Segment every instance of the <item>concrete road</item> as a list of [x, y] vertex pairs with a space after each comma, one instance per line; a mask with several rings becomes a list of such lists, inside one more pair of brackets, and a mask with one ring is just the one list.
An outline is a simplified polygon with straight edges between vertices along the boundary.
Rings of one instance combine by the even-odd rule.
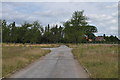
[[56, 48], [49, 48], [51, 49], [51, 53], [47, 54], [47, 55], [36, 62], [30, 65], [24, 69], [12, 75], [11, 78], [88, 78], [88, 75], [84, 70], [74, 58], [71, 52], [72, 49], [67, 47], [68, 46], [62, 45], [60, 47]]

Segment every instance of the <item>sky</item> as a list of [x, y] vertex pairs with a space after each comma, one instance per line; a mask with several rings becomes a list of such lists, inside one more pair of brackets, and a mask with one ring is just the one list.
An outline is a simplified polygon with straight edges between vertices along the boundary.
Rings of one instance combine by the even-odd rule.
[[74, 11], [79, 11], [84, 10], [84, 16], [85, 14], [88, 18], [88, 22], [89, 24], [97, 27], [98, 31], [99, 32], [95, 33], [96, 35], [101, 36], [104, 34], [108, 35], [114, 35], [118, 36], [118, 2], [2, 2], [2, 12], [2, 19], [4, 19], [8, 21], [8, 23], [15, 21], [17, 25], [23, 24], [25, 21], [30, 22], [32, 22], [38, 20], [41, 24], [43, 26], [47, 26], [47, 24], [50, 24], [52, 26], [55, 24], [62, 25], [62, 23], [70, 19]]

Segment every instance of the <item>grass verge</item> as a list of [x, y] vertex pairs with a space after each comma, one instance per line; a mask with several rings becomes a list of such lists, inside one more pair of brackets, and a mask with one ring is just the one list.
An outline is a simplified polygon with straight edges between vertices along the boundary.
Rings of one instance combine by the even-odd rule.
[[79, 63], [89, 71], [91, 79], [92, 78], [118, 78], [118, 45], [100, 44], [102, 45], [98, 44], [77, 44], [79, 45], [68, 44], [68, 46], [73, 48], [72, 52], [73, 52], [74, 57], [79, 61]]
[[21, 46], [3, 46], [2, 49], [2, 77], [7, 77], [9, 76], [14, 72], [23, 68], [29, 64], [33, 62], [43, 56], [50, 52], [50, 50], [45, 50], [41, 49], [38, 47], [29, 46], [25, 47]]

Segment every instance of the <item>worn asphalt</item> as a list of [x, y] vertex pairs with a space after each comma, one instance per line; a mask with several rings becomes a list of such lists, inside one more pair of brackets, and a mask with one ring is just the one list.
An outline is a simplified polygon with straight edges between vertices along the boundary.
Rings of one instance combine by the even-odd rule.
[[[49, 49], [51, 50], [51, 52], [37, 61], [27, 67], [23, 69], [18, 72], [17, 72], [10, 77], [13, 78], [88, 78], [88, 75], [78, 62], [75, 60], [71, 52], [72, 49], [67, 47], [68, 46], [62, 45], [61, 46], [57, 48], [47, 48]], [[44, 48], [44, 49], [48, 49], [46, 48]]]

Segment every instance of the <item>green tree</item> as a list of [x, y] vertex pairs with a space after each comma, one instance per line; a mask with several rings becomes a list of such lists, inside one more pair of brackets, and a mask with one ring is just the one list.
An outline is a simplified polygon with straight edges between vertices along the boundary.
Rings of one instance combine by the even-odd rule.
[[75, 11], [72, 16], [72, 18], [63, 24], [65, 27], [65, 31], [64, 29], [65, 35], [65, 40], [67, 40], [69, 42], [75, 42], [76, 43], [81, 41], [83, 36], [84, 31], [83, 33], [81, 25], [82, 26], [86, 26], [88, 24], [86, 20], [87, 20], [87, 17], [83, 15], [83, 12], [85, 11]]
[[0, 18], [0, 44], [2, 41], [2, 20]]
[[50, 25], [48, 24], [49, 25], [45, 27], [45, 30], [42, 38], [42, 42], [51, 43], [52, 41], [52, 34], [50, 29]]
[[63, 38], [63, 29], [60, 25], [58, 28], [58, 25], [55, 26], [51, 28], [52, 38], [53, 36], [52, 40], [55, 44], [57, 41], [57, 43], [61, 42], [61, 41]]
[[8, 26], [6, 21], [5, 20], [1, 21], [2, 23], [2, 38], [3, 42], [10, 42], [10, 28]]
[[75, 11], [73, 14], [71, 19], [67, 21], [63, 24], [65, 28], [64, 31], [65, 35], [64, 33], [64, 39], [69, 42], [73, 42], [77, 43], [78, 42], [82, 42], [84, 39], [85, 35], [89, 36], [87, 35], [92, 34], [95, 32], [97, 32], [97, 28], [94, 26], [92, 26], [88, 25], [87, 19], [88, 19], [84, 14], [83, 16], [84, 11]]
[[18, 36], [17, 32], [17, 28], [15, 22], [14, 22], [9, 25], [10, 29], [10, 38], [11, 42], [16, 43]]
[[105, 38], [106, 42], [113, 42], [118, 43], [120, 41], [116, 36], [110, 35], [112, 36], [106, 36]]
[[37, 21], [33, 22], [31, 29], [31, 34], [32, 34], [30, 42], [33, 43], [39, 43], [41, 40], [42, 27], [39, 23], [40, 22]]
[[50, 29], [49, 23], [47, 27], [45, 27], [45, 31], [43, 36], [44, 42], [51, 43], [56, 43], [61, 42], [61, 41], [63, 38], [63, 29], [60, 25], [58, 28], [58, 25], [54, 26], [51, 28]]
[[[30, 24], [26, 22], [21, 26], [19, 36], [20, 41], [24, 44], [25, 43], [29, 40], [32, 40], [28, 37], [32, 36], [27, 32], [29, 32], [29, 28], [33, 25], [31, 24]], [[33, 34], [33, 33], [32, 32], [32, 34]]]
[[63, 42], [63, 41], [64, 31], [63, 33], [64, 28], [62, 27], [61, 26], [60, 24], [58, 32], [59, 38], [59, 42]]
[[97, 37], [93, 34], [97, 32], [97, 28], [94, 26], [87, 25], [89, 26], [85, 26], [81, 27], [84, 29], [82, 29], [85, 33], [85, 34], [88, 38], [89, 39], [93, 39], [91, 40], [95, 41], [95, 37]]

